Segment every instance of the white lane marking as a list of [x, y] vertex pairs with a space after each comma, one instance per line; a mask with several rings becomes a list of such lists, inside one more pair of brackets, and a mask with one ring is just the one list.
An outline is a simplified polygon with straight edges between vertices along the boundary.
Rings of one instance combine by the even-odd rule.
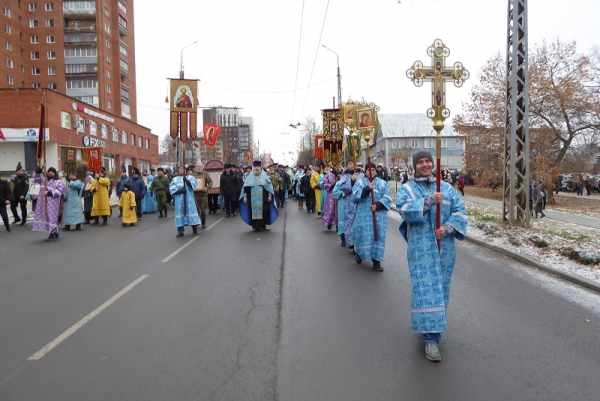
[[[196, 236], [193, 238], [166, 258], [162, 261], [162, 263], [166, 263], [187, 247], [190, 245], [195, 241], [201, 237], [197, 236]], [[206, 229], [202, 230], [204, 231], [208, 231], [210, 230], [225, 218], [221, 218], [218, 220]]]
[[86, 316], [70, 328], [49, 343], [29, 358], [27, 360], [38, 360], [48, 353], [75, 332], [100, 313], [137, 285], [150, 275], [146, 274], [141, 276], [92, 312]]

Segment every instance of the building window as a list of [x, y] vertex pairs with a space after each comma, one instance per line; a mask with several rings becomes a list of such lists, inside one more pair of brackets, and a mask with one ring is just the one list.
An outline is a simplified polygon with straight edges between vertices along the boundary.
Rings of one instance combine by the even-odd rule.
[[108, 109], [112, 109], [112, 100], [108, 100], [107, 103], [107, 105]]
[[54, 19], [47, 19], [46, 22], [46, 27], [54, 27]]
[[88, 122], [90, 126], [90, 135], [95, 136], [97, 136], [97, 124], [96, 122], [92, 120], [88, 120]]
[[105, 16], [109, 17], [109, 12], [108, 7], [107, 9], [105, 6], [104, 11]]
[[76, 99], [80, 101], [91, 105], [98, 106], [99, 98], [98, 96], [72, 96]]
[[82, 57], [97, 57], [97, 49], [95, 48], [73, 48], [71, 49], [65, 49], [65, 58]]
[[106, 86], [107, 93], [112, 93], [112, 90], [111, 85], [107, 85], [107, 88]]
[[418, 140], [416, 139], [412, 139], [411, 142], [411, 148], [417, 148], [419, 147], [418, 142]]
[[112, 141], [115, 142], [119, 142], [119, 132], [116, 128], [112, 127], [111, 126], [112, 137]]
[[106, 48], [110, 48], [110, 44], [109, 40], [105, 40], [105, 44]]
[[125, 19], [120, 15], [119, 16], [119, 26], [125, 30], [126, 32], [127, 28], [127, 20]]
[[33, 88], [39, 89], [40, 87], [40, 83], [33, 83], [32, 85], [32, 89]]
[[136, 144], [135, 138], [135, 134], [131, 133], [133, 134], [130, 134], [130, 142], [131, 146], [135, 146]]
[[433, 148], [433, 141], [435, 140], [431, 139], [425, 139], [425, 148]]
[[74, 117], [76, 131], [79, 132], [85, 133], [85, 120], [82, 116], [76, 115]]
[[48, 67], [48, 75], [56, 75], [56, 67]]
[[9, 34], [10, 36], [11, 32], [11, 27], [7, 24], [5, 24], [5, 33]]
[[138, 147], [141, 148], [143, 147], [143, 138], [140, 136], [138, 136]]
[[7, 79], [7, 81], [9, 85], [13, 85], [14, 81], [12, 76], [8, 76]]
[[145, 147], [146, 149], [150, 149], [149, 139], [147, 137], [145, 140]]
[[126, 15], [126, 4], [125, 0], [119, 0], [118, 5], [119, 9], [121, 9]]
[[33, 19], [29, 21], [29, 24], [30, 28], [37, 28], [38, 26], [38, 20], [33, 20]]
[[71, 129], [71, 117], [70, 113], [62, 111], [61, 112], [61, 127], [67, 129]]
[[110, 33], [110, 26], [108, 24], [104, 24], [104, 28], [107, 33]]
[[447, 138], [442, 138], [441, 141], [441, 146], [442, 148], [446, 148], [448, 147], [447, 142]]
[[33, 44], [38, 44], [39, 42], [39, 37], [35, 35], [32, 35], [30, 38], [30, 43]]
[[39, 58], [39, 52], [35, 51], [32, 51], [31, 54], [31, 59], [34, 60], [38, 60]]
[[93, 89], [98, 87], [98, 83], [97, 80], [67, 80], [66, 85], [67, 89]]
[[11, 13], [9, 8], [5, 6], [3, 8], [3, 12], [5, 16], [9, 18], [11, 17]]
[[37, 11], [37, 4], [35, 3], [30, 3], [29, 6], [29, 10], [30, 12], [34, 12]]
[[47, 58], [50, 59], [56, 59], [56, 55], [55, 51], [48, 51], [47, 54]]
[[55, 43], [55, 36], [53, 35], [48, 35], [46, 39], [47, 41], [47, 43]]
[[108, 127], [104, 124], [100, 124], [101, 135], [103, 139], [108, 139]]
[[110, 63], [111, 62], [111, 58], [110, 55], [106, 55], [106, 59], [107, 63]]
[[66, 64], [65, 67], [65, 71], [67, 74], [86, 73], [96, 73], [97, 71], [97, 64]]
[[54, 9], [54, 4], [52, 3], [45, 3], [45, 11], [53, 11]]
[[49, 83], [48, 86], [49, 89], [53, 90], [57, 90], [57, 83]]
[[7, 59], [7, 66], [12, 69], [13, 67], [13, 61], [9, 59]]
[[23, 65], [21, 65], [21, 73], [24, 74], [25, 74], [25, 66]]
[[106, 72], [107, 77], [110, 78], [111, 76], [110, 70], [107, 69]]
[[12, 45], [11, 43], [7, 41], [6, 44], [6, 50], [11, 51], [12, 51]]
[[38, 67], [33, 67], [32, 70], [32, 75], [40, 75], [41, 73], [41, 69]]
[[128, 48], [128, 47], [125, 43], [121, 41], [120, 44], [120, 53], [126, 56], [127, 56]]
[[124, 71], [128, 71], [128, 63], [121, 59], [118, 61], [120, 62], [120, 66]]
[[127, 133], [125, 131], [121, 131], [121, 140], [122, 144], [127, 144]]

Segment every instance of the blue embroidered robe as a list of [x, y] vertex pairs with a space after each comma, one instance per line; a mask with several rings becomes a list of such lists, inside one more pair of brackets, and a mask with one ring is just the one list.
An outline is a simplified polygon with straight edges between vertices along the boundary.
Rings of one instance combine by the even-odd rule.
[[[152, 195], [149, 191], [145, 191], [147, 192], [142, 200], [142, 213], [153, 213], [157, 211], [158, 206], [157, 205], [156, 196], [153, 192]], [[147, 177], [147, 189], [149, 189], [153, 181], [154, 177], [155, 176], [149, 175]]]
[[337, 236], [344, 234], [344, 194], [340, 188], [340, 181], [338, 181], [333, 188], [332, 195], [337, 205], [338, 211], [338, 225]]
[[[264, 217], [263, 213], [264, 197], [263, 188], [270, 195], [272, 199], [269, 205], [268, 221], [264, 221], [266, 225], [270, 225], [274, 223], [278, 217], [278, 211], [272, 183], [265, 172], [261, 172], [258, 176], [251, 172], [245, 181], [241, 191], [238, 204], [240, 216], [245, 223], [252, 226], [252, 220], [262, 220]], [[250, 197], [247, 203], [243, 203], [243, 199], [246, 194], [246, 188], [250, 188]]]
[[[191, 186], [184, 184], [183, 177], [179, 176], [172, 179], [169, 189], [175, 201], [175, 219], [176, 227], [191, 226], [199, 225], [200, 221], [194, 199], [193, 190], [197, 185], [195, 178], [191, 175], [187, 175], [186, 178], [190, 182]], [[181, 189], [185, 189], [185, 193], [179, 194], [174, 193]], [[184, 211], [184, 205], [185, 204], [186, 208]]]
[[413, 331], [419, 333], [440, 333], [446, 331], [446, 313], [449, 300], [451, 280], [456, 256], [454, 239], [463, 240], [466, 234], [468, 221], [464, 204], [453, 187], [445, 182], [441, 181], [441, 188], [444, 198], [441, 208], [441, 225], [447, 223], [453, 227], [455, 231], [452, 235], [448, 235], [441, 240], [441, 259], [435, 236], [435, 229], [437, 212], [434, 204], [429, 211], [424, 212], [424, 199], [435, 192], [436, 184], [434, 179], [423, 178], [409, 181], [399, 189], [396, 198], [396, 205], [401, 217], [400, 232], [408, 244], [407, 255], [412, 285], [411, 318]]
[[391, 207], [391, 191], [387, 182], [377, 177], [373, 179], [373, 195], [375, 203], [379, 202], [385, 206], [385, 210], [379, 210], [375, 211], [376, 224], [377, 228], [377, 241], [375, 241], [374, 234], [372, 203], [372, 198], [370, 193], [366, 198], [361, 199], [362, 190], [370, 184], [369, 179], [364, 175], [358, 179], [353, 188], [353, 197], [356, 203], [356, 213], [353, 225], [354, 249], [357, 254], [364, 260], [375, 260], [382, 261], [384, 256], [387, 227], [387, 212]]
[[80, 193], [81, 193], [83, 186], [81, 181], [77, 180], [74, 180], [67, 183], [66, 188], [66, 199], [64, 213], [64, 225], [75, 225], [83, 223], [84, 219], [83, 214], [83, 210]]
[[[354, 221], [356, 209], [354, 199], [352, 193], [353, 184], [352, 181], [352, 172], [345, 172], [340, 180], [340, 184], [339, 188], [344, 194], [344, 207], [343, 205], [344, 213], [344, 226], [345, 242], [348, 247], [354, 246], [353, 232], [352, 227]], [[358, 180], [365, 175], [361, 171], [357, 175], [357, 180]]]

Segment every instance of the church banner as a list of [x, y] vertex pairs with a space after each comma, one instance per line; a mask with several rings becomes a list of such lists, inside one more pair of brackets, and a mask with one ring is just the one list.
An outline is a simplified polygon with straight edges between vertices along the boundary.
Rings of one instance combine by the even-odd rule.
[[86, 152], [89, 171], [96, 172], [100, 171], [102, 167], [102, 152], [101, 148], [97, 147], [91, 148], [86, 148]]
[[63, 166], [63, 170], [67, 175], [73, 172], [76, 172], [76, 161], [77, 149], [72, 147], [62, 147], [63, 155], [62, 154]]
[[254, 158], [253, 152], [250, 150], [246, 149], [245, 151], [244, 149], [244, 162], [248, 165], [252, 166], [252, 165]]
[[315, 138], [315, 159], [322, 160], [323, 160], [323, 145], [324, 147], [323, 140], [323, 135], [316, 135]]
[[361, 156], [361, 142], [360, 135], [348, 135], [346, 139], [346, 143], [347, 145], [346, 147], [348, 151], [348, 155], [350, 159], [359, 159]]
[[335, 166], [343, 164], [344, 115], [343, 110], [337, 109], [327, 109], [322, 110], [323, 122], [323, 162], [328, 165]]
[[170, 110], [171, 114], [170, 121], [170, 135], [174, 140], [178, 137], [183, 142], [187, 141], [188, 137], [188, 132], [192, 139], [196, 139], [197, 111], [198, 103], [197, 92], [198, 80], [174, 79], [170, 79]]
[[205, 124], [204, 125], [204, 142], [206, 146], [213, 147], [216, 145], [217, 140], [219, 132], [221, 126], [213, 124], [209, 124], [207, 123]]

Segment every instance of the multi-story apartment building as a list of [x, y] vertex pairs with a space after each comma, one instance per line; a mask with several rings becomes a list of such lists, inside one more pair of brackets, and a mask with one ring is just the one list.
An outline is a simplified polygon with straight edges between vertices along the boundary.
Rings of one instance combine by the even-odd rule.
[[[0, 108], [9, 108], [14, 112], [0, 122], [0, 130], [31, 130], [36, 124], [25, 123], [20, 114], [35, 113], [35, 109], [14, 108], [14, 104], [20, 104], [20, 96], [25, 97], [22, 104], [30, 104], [30, 96], [42, 96], [41, 92], [53, 90], [72, 99], [64, 99], [60, 96], [49, 96], [63, 104], [72, 103], [75, 117], [80, 118], [75, 108], [87, 108], [108, 117], [115, 132], [137, 132], [154, 145], [155, 140], [149, 129], [137, 125], [135, 59], [133, 0], [63, 0], [0, 0], [0, 95]], [[101, 122], [90, 119], [81, 124], [74, 119], [69, 125], [78, 125], [77, 130], [71, 130], [73, 137], [62, 135], [55, 137], [51, 134], [51, 142], [56, 140], [57, 146], [81, 143], [76, 135], [83, 133], [94, 136], [93, 127]], [[116, 148], [111, 151], [111, 158], [120, 155], [123, 164], [137, 167], [138, 152], [129, 154], [126, 146], [122, 153]], [[15, 149], [14, 157], [25, 162], [28, 170], [32, 168], [26, 141]], [[156, 156], [150, 154], [142, 156], [148, 161], [158, 160], [158, 150], [156, 146]], [[41, 90], [38, 95], [32, 95], [31, 88]], [[13, 140], [18, 142], [22, 135], [17, 133]], [[48, 105], [47, 111], [51, 110], [53, 105]], [[57, 157], [60, 162], [60, 152]]]
[[220, 159], [225, 163], [232, 163], [238, 165], [243, 164], [244, 150], [250, 150], [254, 151], [253, 139], [254, 133], [254, 126], [252, 117], [241, 117], [241, 108], [235, 107], [225, 107], [219, 106], [203, 110], [203, 123], [217, 124], [221, 126], [217, 145], [213, 148], [202, 146], [200, 150], [200, 156], [203, 161], [207, 161], [214, 158]]

